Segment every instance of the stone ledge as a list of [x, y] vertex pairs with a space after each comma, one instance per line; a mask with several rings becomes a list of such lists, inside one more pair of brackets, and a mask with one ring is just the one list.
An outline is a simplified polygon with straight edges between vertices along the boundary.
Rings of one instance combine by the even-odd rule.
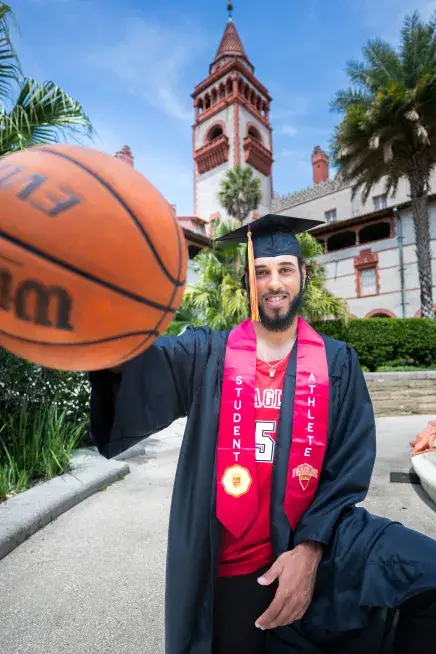
[[436, 452], [428, 452], [411, 457], [412, 467], [420, 479], [422, 487], [432, 501], [436, 504]]
[[427, 379], [436, 381], [436, 370], [431, 370], [427, 371], [403, 372], [369, 372], [364, 373], [365, 379], [368, 381], [378, 381], [382, 382], [384, 381], [401, 380], [405, 381], [410, 380], [425, 380]]
[[113, 460], [108, 460], [101, 456], [93, 448], [74, 451], [70, 466], [71, 471], [32, 488], [0, 504], [0, 560], [39, 530], [71, 508], [108, 485], [125, 477], [130, 471], [129, 466], [123, 462]]

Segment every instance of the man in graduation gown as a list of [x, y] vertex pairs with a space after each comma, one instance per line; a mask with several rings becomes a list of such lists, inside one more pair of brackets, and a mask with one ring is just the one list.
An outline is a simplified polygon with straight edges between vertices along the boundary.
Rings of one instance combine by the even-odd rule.
[[297, 315], [304, 291], [306, 272], [296, 234], [320, 222], [268, 215], [220, 239], [224, 241], [248, 241], [248, 285], [252, 316], [233, 330], [213, 333], [208, 327], [189, 328], [179, 337], [160, 337], [146, 351], [125, 365], [120, 375], [108, 370], [92, 373], [91, 431], [101, 453], [110, 458], [171, 424], [177, 418], [188, 416], [173, 490], [168, 541], [165, 620], [166, 654], [275, 654], [300, 653], [401, 654], [413, 652], [418, 638], [422, 651], [436, 651], [436, 541], [355, 506], [366, 497], [375, 458], [375, 426], [373, 410], [356, 353], [347, 345], [318, 334]]

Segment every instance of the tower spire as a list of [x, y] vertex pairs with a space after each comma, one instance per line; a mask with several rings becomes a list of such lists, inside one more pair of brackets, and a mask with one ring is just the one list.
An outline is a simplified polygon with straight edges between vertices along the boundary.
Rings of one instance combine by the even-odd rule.
[[228, 22], [230, 23], [233, 22], [233, 14], [234, 6], [232, 2], [230, 1], [228, 2], [227, 3], [228, 18]]

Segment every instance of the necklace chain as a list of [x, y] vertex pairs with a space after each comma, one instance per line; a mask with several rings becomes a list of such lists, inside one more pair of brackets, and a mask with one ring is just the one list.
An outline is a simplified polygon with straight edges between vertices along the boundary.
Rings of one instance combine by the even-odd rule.
[[272, 379], [275, 376], [276, 372], [276, 368], [288, 357], [295, 343], [295, 339], [294, 339], [290, 348], [286, 355], [279, 361], [273, 365], [268, 362], [262, 352], [259, 352], [260, 357], [264, 363], [266, 363], [270, 370], [269, 369], [269, 374]]

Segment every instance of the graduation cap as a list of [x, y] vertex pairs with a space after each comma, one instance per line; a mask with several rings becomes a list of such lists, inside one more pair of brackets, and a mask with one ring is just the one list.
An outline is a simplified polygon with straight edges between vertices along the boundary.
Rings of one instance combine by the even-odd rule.
[[292, 217], [274, 214], [268, 214], [235, 230], [215, 239], [217, 242], [238, 243], [248, 243], [248, 262], [252, 321], [260, 321], [258, 308], [254, 260], [255, 258], [291, 255], [302, 258], [302, 252], [296, 234], [307, 231], [316, 226], [324, 223], [326, 221]]

